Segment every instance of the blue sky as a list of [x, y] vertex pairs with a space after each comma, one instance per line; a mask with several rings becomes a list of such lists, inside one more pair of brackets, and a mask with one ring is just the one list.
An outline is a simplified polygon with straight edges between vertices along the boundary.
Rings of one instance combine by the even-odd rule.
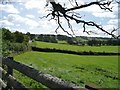
[[[12, 3], [10, 4], [0, 4], [0, 12], [2, 12], [0, 15], [0, 27], [5, 27], [9, 29], [14, 32], [16, 30], [24, 33], [28, 32], [36, 34], [56, 34], [55, 31], [57, 27], [56, 21], [53, 20], [49, 21], [48, 22], [49, 18], [44, 18], [42, 19], [38, 18], [46, 15], [49, 13], [48, 8], [49, 10], [51, 6], [50, 3], [48, 7], [45, 7], [46, 3], [46, 0], [16, 0], [18, 1], [12, 0]], [[102, 25], [105, 30], [110, 31], [114, 28], [117, 28], [118, 20], [118, 7], [117, 3], [112, 3], [110, 7], [113, 7], [113, 12], [106, 11], [102, 10], [97, 6], [96, 5], [79, 10], [76, 11], [81, 15], [83, 20], [84, 19], [87, 21], [93, 21], [100, 25]], [[71, 23], [73, 26], [76, 35], [85, 36], [101, 36], [105, 37], [108, 36], [99, 30], [93, 27], [87, 27], [87, 30], [92, 30], [92, 31], [97, 33], [98, 34], [93, 34], [89, 35], [85, 33], [83, 33], [83, 29], [81, 24], [78, 24], [78, 25], [73, 21], [71, 21]], [[57, 2], [62, 4], [63, 6], [64, 2], [67, 8], [73, 7], [68, 1], [70, 0], [56, 0]], [[67, 28], [67, 24], [63, 18], [60, 20], [63, 22], [62, 24], [65, 29], [71, 33], [68, 27]], [[82, 4], [92, 1], [90, 0], [77, 0], [78, 2], [78, 4]], [[66, 35], [60, 28], [58, 31], [58, 34], [62, 34]], [[74, 2], [71, 3], [74, 5]]]

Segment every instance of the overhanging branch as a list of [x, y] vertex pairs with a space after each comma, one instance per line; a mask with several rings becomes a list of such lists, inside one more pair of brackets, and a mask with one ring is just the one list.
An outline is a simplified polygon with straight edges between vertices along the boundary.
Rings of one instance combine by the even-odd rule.
[[[96, 5], [100, 7], [100, 9], [107, 10], [111, 12], [112, 12], [112, 8], [110, 8], [110, 4], [114, 1], [109, 1], [105, 2], [105, 0], [98, 1], [87, 3], [89, 4], [79, 5], [78, 4], [76, 0], [73, 1], [76, 3], [76, 6], [72, 8], [66, 9], [60, 4], [55, 2], [54, 0], [54, 2], [50, 2], [53, 8], [53, 9], [52, 13], [48, 14], [47, 16], [51, 15], [53, 18], [50, 18], [55, 20], [57, 19], [58, 26], [56, 30], [55, 29], [56, 33], [59, 28], [60, 28], [69, 35], [72, 36], [72, 33], [71, 35], [68, 31], [67, 32], [61, 24], [60, 19], [61, 17], [65, 19], [67, 22], [68, 28], [72, 31], [73, 35], [74, 35], [75, 35], [74, 31], [72, 27], [72, 25], [70, 21], [70, 20], [74, 20], [76, 23], [77, 24], [81, 23], [82, 25], [83, 23], [83, 32], [89, 33], [88, 34], [92, 32], [93, 31], [88, 31], [86, 30], [86, 26], [92, 26], [97, 28], [97, 29], [102, 31], [103, 32], [108, 33], [106, 34], [110, 35], [115, 38], [116, 38], [120, 37], [115, 35], [112, 33], [118, 30], [115, 29], [111, 31], [113, 32], [110, 32], [106, 30], [101, 26], [92, 21], [90, 21], [82, 20], [82, 17], [77, 13], [73, 11], [75, 10], [84, 8], [94, 5]], [[72, 15], [69, 14], [72, 13]]]
[[97, 2], [92, 2], [87, 4], [78, 6], [65, 10], [66, 12], [79, 9], [87, 7], [94, 5], [98, 5], [101, 9], [108, 10], [112, 12], [111, 8], [108, 8], [108, 7], [112, 2], [113, 1], [109, 1], [105, 3], [104, 1], [103, 3], [100, 1], [95, 1]]

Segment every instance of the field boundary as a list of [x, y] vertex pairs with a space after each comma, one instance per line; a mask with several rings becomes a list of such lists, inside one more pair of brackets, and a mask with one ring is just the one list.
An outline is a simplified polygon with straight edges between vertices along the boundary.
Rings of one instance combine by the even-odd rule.
[[87, 52], [88, 51], [84, 51], [78, 52], [80, 51], [76, 52], [78, 51], [65, 50], [58, 49], [52, 48], [54, 49], [49, 48], [45, 48], [33, 47], [32, 45], [32, 49], [33, 51], [46, 52], [53, 52], [64, 53], [69, 54], [82, 55], [97, 55], [95, 56], [101, 55], [105, 56], [114, 55], [120, 55], [120, 53], [108, 52], [95, 52], [91, 51]]
[[13, 69], [14, 69], [33, 79], [38, 82], [46, 86], [51, 89], [55, 89], [58, 88], [62, 89], [75, 90], [88, 90], [84, 87], [81, 87], [67, 81], [60, 79], [57, 77], [53, 77], [53, 76], [49, 74], [45, 74], [42, 72], [30, 67], [23, 64], [19, 62], [17, 62], [14, 60], [12, 60], [14, 59], [10, 57], [8, 58], [2, 58], [2, 64], [3, 64], [2, 66], [6, 65], [8, 70], [7, 69], [7, 73], [1, 66], [0, 68], [0, 72], [2, 72], [3, 76], [2, 78], [5, 78], [2, 80], [6, 79], [7, 81], [7, 85], [3, 82], [5, 81], [0, 80], [2, 82], [3, 87], [2, 85], [3, 89], [7, 89], [8, 90], [8, 89], [13, 90], [12, 88], [14, 88], [16, 90], [20, 90], [22, 87], [22, 90], [28, 90], [27, 88], [18, 81], [12, 76], [13, 74]]

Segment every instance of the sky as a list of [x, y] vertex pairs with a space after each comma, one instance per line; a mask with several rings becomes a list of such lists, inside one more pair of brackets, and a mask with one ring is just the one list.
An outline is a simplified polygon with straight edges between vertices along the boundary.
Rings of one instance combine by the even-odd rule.
[[[48, 10], [52, 9], [50, 4], [49, 3], [47, 7], [45, 7], [46, 3], [46, 0], [12, 0], [12, 2], [10, 3], [4, 4], [0, 3], [0, 27], [4, 27], [9, 29], [9, 30], [13, 32], [18, 31], [25, 33], [29, 32], [32, 34], [54, 34], [56, 35], [55, 31], [57, 27], [58, 26], [56, 21], [54, 20], [49, 20], [51, 17], [41, 19], [41, 17], [46, 16], [46, 15], [51, 12]], [[78, 12], [82, 18], [80, 19], [83, 19], [87, 21], [93, 21], [99, 25], [101, 25], [104, 29], [108, 31], [112, 31], [113, 29], [118, 27], [118, 4], [113, 2], [110, 7], [112, 7], [113, 12], [105, 11], [106, 10], [101, 10], [99, 6], [95, 5], [85, 8], [84, 9], [76, 10], [77, 14]], [[71, 22], [70, 22], [72, 25], [76, 36], [91, 36], [106, 37], [110, 37], [110, 36], [102, 32], [96, 28], [94, 27], [86, 27], [86, 30], [90, 30], [94, 32], [96, 32], [89, 35], [87, 33], [83, 32], [83, 29], [82, 24], [76, 24], [76, 22], [71, 20]], [[62, 4], [60, 5], [65, 5], [65, 7], [70, 8], [74, 6], [75, 4], [74, 2], [70, 3], [69, 0], [56, 0], [56, 2]], [[72, 33], [69, 28], [68, 29], [67, 22], [62, 18], [60, 19], [65, 30], [72, 34]], [[79, 5], [87, 3], [89, 3], [91, 0], [77, 0]], [[57, 34], [60, 34], [67, 35], [66, 33], [61, 30], [63, 29], [59, 29]], [[74, 0], [70, 0], [72, 1]], [[95, 0], [92, 0], [93, 1]]]

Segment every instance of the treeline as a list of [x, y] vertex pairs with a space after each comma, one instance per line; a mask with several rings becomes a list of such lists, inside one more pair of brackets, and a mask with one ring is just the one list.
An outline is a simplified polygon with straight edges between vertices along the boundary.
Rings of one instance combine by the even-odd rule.
[[98, 40], [92, 39], [94, 40], [90, 40], [86, 43], [90, 46], [100, 46], [109, 45], [116, 46], [120, 45], [120, 39], [112, 39], [102, 40]]
[[100, 52], [86, 51], [74, 51], [68, 50], [64, 50], [53, 48], [54, 49], [50, 48], [44, 48], [32, 47], [33, 52], [34, 51], [45, 52], [52, 52], [65, 53], [69, 54], [82, 55], [98, 55], [96, 56], [101, 55], [120, 55], [120, 53], [110, 52]]
[[30, 39], [30, 37], [29, 36], [18, 31], [12, 32], [8, 30], [10, 29], [2, 28], [0, 29], [2, 32], [2, 54], [3, 56], [7, 56], [13, 53], [19, 53], [25, 51], [29, 49], [29, 44], [28, 43]]
[[37, 41], [49, 42], [54, 43], [58, 43], [58, 41], [66, 41], [66, 43], [74, 45], [85, 45], [94, 46], [98, 46], [111, 45], [116, 46], [120, 45], [120, 39], [109, 38], [95, 37], [90, 37], [80, 36], [74, 37], [70, 37], [63, 35], [56, 35], [42, 34], [35, 34], [37, 35], [28, 33], [26, 33], [30, 35], [31, 40], [35, 39]]
[[58, 42], [55, 35], [44, 35], [43, 34], [39, 35], [36, 39], [36, 40], [45, 42], [58, 43]]

